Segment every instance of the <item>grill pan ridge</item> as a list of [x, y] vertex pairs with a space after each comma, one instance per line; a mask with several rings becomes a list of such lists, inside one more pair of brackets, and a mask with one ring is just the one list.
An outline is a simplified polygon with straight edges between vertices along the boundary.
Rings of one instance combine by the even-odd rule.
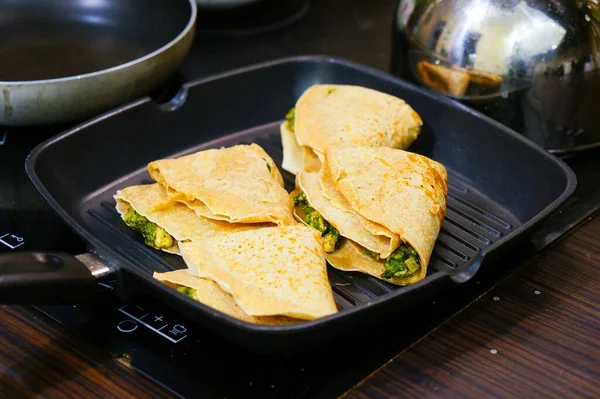
[[[384, 73], [344, 60], [315, 56], [304, 56], [277, 60], [217, 75], [184, 85], [185, 102], [169, 106], [155, 104], [147, 97], [101, 115], [38, 145], [26, 160], [26, 169], [35, 186], [61, 218], [88, 243], [89, 249], [117, 268], [118, 295], [126, 299], [137, 296], [140, 287], [193, 321], [210, 329], [238, 344], [254, 350], [271, 352], [325, 340], [388, 317], [391, 312], [398, 316], [421, 301], [437, 298], [444, 289], [457, 289], [480, 269], [498, 267], [505, 256], [514, 256], [513, 249], [529, 242], [533, 229], [572, 195], [576, 184], [574, 173], [561, 161], [502, 125], [457, 103]], [[339, 271], [329, 266], [329, 275], [336, 302], [341, 312], [324, 318], [287, 326], [265, 326], [246, 323], [217, 312], [153, 279], [152, 274], [186, 267], [181, 258], [145, 246], [139, 236], [125, 225], [116, 211], [113, 196], [118, 189], [131, 185], [152, 183], [146, 169], [147, 162], [157, 159], [178, 156], [210, 148], [252, 143], [260, 144], [274, 160], [283, 175], [288, 191], [294, 187], [294, 177], [281, 168], [282, 154], [279, 125], [288, 109], [305, 89], [313, 83], [357, 84], [394, 94], [404, 99], [424, 118], [423, 132], [409, 150], [429, 156], [445, 165], [448, 171], [448, 191], [447, 212], [424, 280], [406, 287], [398, 287], [366, 275]]]

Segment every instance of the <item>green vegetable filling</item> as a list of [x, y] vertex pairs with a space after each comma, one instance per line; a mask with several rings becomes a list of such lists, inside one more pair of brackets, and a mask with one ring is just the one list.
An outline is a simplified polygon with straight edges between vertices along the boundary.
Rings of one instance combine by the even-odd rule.
[[[394, 277], [405, 277], [414, 274], [420, 267], [419, 257], [415, 250], [409, 244], [401, 244], [385, 261], [384, 268], [385, 270], [380, 277], [388, 279]], [[365, 249], [365, 253], [369, 256], [377, 260], [381, 259], [379, 255], [369, 250]]]
[[183, 286], [180, 286], [176, 288], [177, 290], [178, 291], [194, 299], [196, 299], [197, 295], [196, 297], [197, 292], [195, 289]]
[[294, 198], [294, 204], [302, 207], [304, 214], [303, 221], [320, 232], [324, 240], [324, 250], [329, 253], [334, 251], [337, 248], [340, 241], [340, 236], [338, 231], [332, 226], [313, 208], [309, 205], [305, 194], [302, 192]]
[[147, 245], [157, 249], [168, 248], [174, 245], [174, 240], [172, 236], [167, 233], [164, 229], [139, 214], [131, 207], [128, 212], [125, 214], [124, 219], [125, 224], [142, 235], [144, 239], [144, 243]]
[[[385, 260], [384, 267], [384, 272], [380, 277], [388, 279], [394, 277], [405, 277], [414, 274], [420, 267], [419, 257], [416, 251], [408, 244], [402, 244]], [[313, 208], [308, 203], [305, 193], [301, 192], [294, 199], [294, 204], [301, 207], [304, 212], [303, 221], [320, 232], [324, 239], [324, 248], [327, 253], [333, 252], [337, 248], [340, 241], [340, 236], [338, 231], [332, 226]], [[377, 260], [381, 260], [380, 255], [365, 248], [364, 250], [367, 255]]]
[[286, 126], [291, 132], [295, 132], [295, 107], [292, 107], [288, 112], [285, 117], [286, 121]]
[[380, 258], [378, 253], [371, 251], [365, 248], [364, 249], [365, 254], [366, 254], [372, 258], [376, 260], [379, 260]]

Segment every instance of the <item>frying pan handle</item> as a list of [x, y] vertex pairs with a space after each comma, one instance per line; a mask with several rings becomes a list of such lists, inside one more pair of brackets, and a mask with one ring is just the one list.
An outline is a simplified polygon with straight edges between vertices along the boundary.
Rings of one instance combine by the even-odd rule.
[[0, 255], [0, 304], [29, 304], [33, 305], [71, 303], [86, 299], [94, 294], [97, 278], [93, 276], [87, 266], [72, 255], [60, 252], [31, 252], [24, 251], [15, 253]]

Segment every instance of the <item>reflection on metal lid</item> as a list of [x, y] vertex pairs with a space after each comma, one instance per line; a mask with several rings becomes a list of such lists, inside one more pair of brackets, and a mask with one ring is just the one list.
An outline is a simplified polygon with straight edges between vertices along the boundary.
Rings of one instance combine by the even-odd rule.
[[416, 4], [422, 7], [418, 18], [403, 17], [408, 23], [406, 32], [424, 51], [438, 56], [448, 63], [460, 67], [503, 76], [531, 76], [535, 65], [553, 57], [564, 43], [567, 38], [569, 24], [562, 21], [559, 14], [547, 7], [541, 9], [531, 6], [524, 1], [514, 2], [500, 2], [492, 0], [442, 0], [424, 5], [419, 0]]

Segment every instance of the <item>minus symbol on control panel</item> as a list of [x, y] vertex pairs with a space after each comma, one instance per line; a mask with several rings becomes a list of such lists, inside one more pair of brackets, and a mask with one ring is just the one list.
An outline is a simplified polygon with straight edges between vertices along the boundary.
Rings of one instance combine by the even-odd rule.
[[[138, 317], [129, 312], [123, 309], [131, 305], [129, 304], [127, 304], [120, 308], [119, 307], [119, 311], [130, 317], [135, 320], [140, 320], [149, 314], [150, 313], [146, 313], [141, 316]], [[144, 311], [146, 310], [138, 306], [134, 306], [138, 309], [142, 311]]]
[[[140, 311], [144, 311], [145, 309], [139, 306], [135, 305], [136, 308]], [[147, 313], [143, 314], [143, 315], [138, 318], [141, 319], [147, 316], [150, 313]]]

